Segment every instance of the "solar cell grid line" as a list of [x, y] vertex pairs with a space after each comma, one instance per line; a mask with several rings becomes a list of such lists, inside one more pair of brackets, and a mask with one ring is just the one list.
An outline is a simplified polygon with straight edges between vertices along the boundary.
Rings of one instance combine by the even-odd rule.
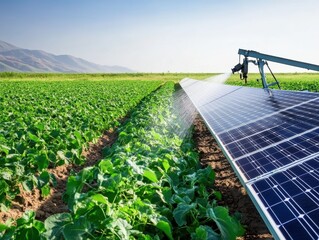
[[[244, 122], [243, 122], [239, 125], [238, 126], [238, 122], [234, 123], [232, 127], [227, 126], [222, 131], [218, 131], [217, 130], [218, 134], [222, 134], [223, 132], [230, 131], [233, 129], [235, 129], [241, 126], [247, 125], [247, 124], [256, 122], [265, 118], [270, 117], [277, 114], [281, 112], [286, 112], [291, 109], [306, 104], [310, 102], [317, 102], [319, 99], [319, 94], [318, 97], [308, 100], [304, 102], [301, 102], [295, 105], [290, 106], [286, 108], [281, 109], [277, 111], [274, 111], [268, 114], [261, 114], [260, 116], [256, 116]], [[225, 113], [223, 117], [223, 118], [227, 118], [235, 119], [234, 115], [228, 116]], [[211, 114], [211, 118], [214, 118], [214, 112], [207, 110], [205, 110]], [[250, 108], [246, 108], [245, 110], [249, 112], [250, 110]], [[242, 111], [243, 112], [240, 117], [245, 114], [244, 113], [243, 111]], [[240, 108], [240, 106], [236, 106], [239, 108]], [[241, 111], [237, 112], [235, 113], [241, 113], [239, 112]], [[208, 107], [207, 107], [208, 109], [210, 108]]]
[[[304, 127], [300, 129], [307, 129], [314, 126], [319, 126], [319, 118], [314, 118], [308, 115], [309, 111], [307, 112], [301, 110], [296, 108], [291, 110], [292, 117], [286, 119], [282, 116], [278, 115], [273, 116], [269, 119], [267, 118], [263, 119], [256, 123], [252, 123], [230, 131], [224, 133], [220, 135], [221, 140], [226, 146], [233, 141], [229, 139], [236, 139], [236, 141], [240, 141], [241, 139], [250, 137], [259, 133], [262, 134], [266, 131], [272, 129], [277, 132], [278, 135], [281, 135], [287, 138], [295, 134], [291, 131], [287, 127], [292, 127], [296, 125]], [[236, 138], [232, 137], [232, 135], [236, 135]], [[313, 114], [316, 114], [316, 111], [313, 111]]]
[[[235, 106], [236, 101], [235, 100], [232, 107], [227, 107], [221, 104], [220, 108], [216, 107], [217, 103], [212, 106], [208, 105], [209, 106], [199, 107], [201, 109], [212, 119], [216, 119], [216, 121], [224, 121], [223, 125], [216, 130], [219, 134], [223, 132], [238, 128], [238, 125], [243, 126], [247, 124], [255, 122], [262, 119], [266, 117], [271, 117], [278, 112], [272, 112], [270, 113], [263, 110], [256, 111], [252, 110], [257, 106], [251, 105], [248, 107], [244, 108], [239, 104]], [[306, 102], [307, 103], [300, 103], [295, 107], [301, 106], [306, 104], [304, 111], [306, 111], [310, 104]], [[280, 110], [279, 112], [289, 114], [290, 109], [286, 110]], [[315, 101], [313, 98], [311, 101]], [[319, 100], [317, 99], [316, 103]], [[214, 124], [214, 121], [211, 122]]]
[[[292, 136], [291, 137], [282, 139], [279, 141], [274, 141], [274, 143], [271, 143], [271, 140], [269, 139], [267, 144], [261, 145], [264, 146], [254, 151], [250, 152], [246, 154], [241, 155], [233, 160], [237, 160], [236, 161], [254, 154], [258, 152], [269, 151], [271, 151], [272, 148], [278, 146], [285, 146], [285, 142], [289, 142], [294, 139], [300, 139], [302, 142], [302, 139], [307, 138], [308, 138], [309, 135], [306, 134], [310, 133], [312, 137], [312, 133], [316, 133], [319, 129], [319, 126], [316, 126], [316, 127], [309, 129], [300, 133], [296, 133], [296, 130], [294, 133], [296, 134]], [[258, 142], [259, 140], [259, 143], [262, 143], [262, 138], [264, 138], [265, 140], [266, 136], [264, 134], [261, 138], [257, 138], [258, 141], [254, 141], [251, 139], [250, 141], [254, 144]], [[316, 136], [312, 139], [316, 141], [317, 141], [317, 137]], [[240, 146], [242, 145], [237, 142], [236, 146]], [[278, 140], [280, 139], [279, 137], [277, 138], [274, 140]], [[243, 139], [245, 140], [244, 143], [247, 142], [247, 139]], [[298, 144], [293, 144], [296, 145]]]
[[273, 116], [272, 121], [270, 121], [263, 119], [259, 121], [252, 124], [248, 124], [224, 133], [220, 134], [219, 136], [222, 142], [226, 145], [234, 141], [237, 141], [244, 138], [260, 133], [269, 129], [277, 129], [275, 130], [279, 132], [278, 125], [283, 124], [283, 123], [282, 119], [277, 116]]
[[[260, 151], [277, 143], [278, 144], [281, 142], [298, 136], [298, 134], [305, 134], [318, 128], [317, 126], [312, 124], [300, 121], [296, 115], [295, 118], [290, 118], [291, 122], [286, 122], [273, 128], [265, 128], [264, 130], [257, 133], [248, 135], [241, 138], [232, 142], [224, 143], [225, 147], [230, 150], [229, 151], [234, 158], [243, 157], [247, 155], [247, 154], [251, 154], [257, 151]], [[235, 148], [240, 148], [238, 147], [246, 149], [242, 152], [238, 152]]]
[[253, 155], [243, 158], [234, 162], [235, 165], [239, 168], [243, 178], [245, 182], [260, 178], [267, 174], [271, 174], [274, 172], [279, 171], [287, 166], [290, 166], [294, 164], [309, 158], [319, 156], [319, 146], [314, 146], [309, 149], [302, 149], [301, 145], [296, 145], [292, 142], [288, 141], [284, 143], [274, 147], [265, 151], [258, 152]]
[[298, 104], [298, 103], [313, 99], [314, 97], [319, 95], [300, 92], [299, 92], [292, 94], [288, 91], [284, 91], [272, 90], [273, 94], [273, 97], [269, 97], [269, 95], [266, 91], [261, 89], [247, 88], [241, 88], [240, 91], [236, 92], [233, 96], [234, 98], [236, 95], [236, 99], [239, 99], [254, 98], [258, 101], [255, 102], [258, 103], [259, 102], [261, 98], [266, 97], [262, 100], [269, 102], [273, 104], [273, 107], [281, 107], [282, 105], [282, 108], [286, 106]]
[[268, 215], [274, 220], [270, 223], [275, 230], [283, 235], [285, 239], [319, 239], [319, 159], [318, 157], [297, 165], [268, 177], [247, 185], [250, 192], [261, 207], [261, 210], [265, 213], [264, 218]]

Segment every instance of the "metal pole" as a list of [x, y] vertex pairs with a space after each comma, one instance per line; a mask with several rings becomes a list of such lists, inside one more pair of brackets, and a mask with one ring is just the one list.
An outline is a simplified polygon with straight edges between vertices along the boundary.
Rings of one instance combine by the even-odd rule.
[[268, 86], [265, 73], [264, 70], [264, 64], [265, 64], [263, 60], [262, 59], [258, 59], [258, 66], [259, 70], [262, 80], [263, 88], [268, 88]]

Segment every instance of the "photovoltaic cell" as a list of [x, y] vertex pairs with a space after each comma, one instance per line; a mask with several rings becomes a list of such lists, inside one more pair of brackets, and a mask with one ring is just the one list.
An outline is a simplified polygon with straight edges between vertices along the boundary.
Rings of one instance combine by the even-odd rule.
[[[299, 93], [294, 96], [287, 92], [273, 91], [273, 96], [269, 96], [268, 92], [262, 89], [247, 89], [242, 87], [236, 91], [214, 101], [198, 106], [198, 109], [205, 114], [213, 125], [216, 133], [220, 133], [224, 131], [227, 131], [231, 128], [235, 128], [239, 125], [246, 125], [246, 123], [254, 122], [255, 119], [264, 118], [269, 115], [270, 117], [274, 114], [282, 113], [277, 117], [283, 117], [287, 114], [286, 118], [289, 117], [290, 112], [285, 111], [285, 109], [300, 105], [302, 106], [299, 110], [307, 111], [310, 108], [315, 104], [311, 102], [319, 96], [311, 93], [307, 95]], [[303, 105], [309, 102], [309, 105]]]
[[319, 152], [319, 129], [315, 130], [315, 131], [296, 137], [289, 141], [285, 141], [272, 147], [267, 148], [264, 150], [257, 151], [256, 153], [243, 157], [236, 161], [235, 161], [246, 177], [249, 180], [256, 177], [297, 161], [299, 161], [307, 157], [315, 155]]
[[259, 206], [264, 219], [272, 228], [270, 229], [276, 238], [299, 239], [319, 239], [319, 211], [318, 202], [319, 176], [318, 172], [319, 160], [319, 93], [314, 93], [293, 91], [267, 90], [252, 88], [223, 85], [189, 79], [183, 79], [180, 84], [188, 95], [225, 152], [228, 159], [241, 180], [247, 188], [254, 203]]
[[319, 239], [319, 158], [315, 158], [308, 161], [290, 168], [284, 171], [275, 174], [264, 179], [259, 180], [250, 185], [250, 186], [262, 203], [264, 208], [274, 220], [277, 228], [281, 231], [286, 239]]

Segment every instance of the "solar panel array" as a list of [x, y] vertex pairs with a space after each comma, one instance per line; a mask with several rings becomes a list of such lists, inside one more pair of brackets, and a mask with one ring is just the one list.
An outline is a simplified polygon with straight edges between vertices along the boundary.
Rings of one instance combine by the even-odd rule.
[[319, 239], [319, 107], [319, 94], [307, 92], [272, 90], [233, 86], [189, 79], [183, 79], [180, 84], [195, 106], [211, 131], [223, 149], [229, 161], [258, 209], [273, 235], [276, 239]]

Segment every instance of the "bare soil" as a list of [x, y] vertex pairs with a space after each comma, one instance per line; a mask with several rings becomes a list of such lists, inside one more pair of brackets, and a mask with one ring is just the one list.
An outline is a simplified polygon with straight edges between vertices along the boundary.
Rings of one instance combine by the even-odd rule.
[[19, 186], [20, 192], [16, 197], [12, 203], [12, 206], [10, 210], [6, 212], [0, 212], [0, 223], [5, 223], [9, 218], [15, 220], [22, 216], [25, 211], [32, 210], [36, 212], [36, 218], [39, 220], [43, 220], [52, 215], [57, 213], [68, 212], [67, 206], [62, 199], [63, 194], [66, 190], [66, 183], [71, 171], [78, 172], [86, 167], [95, 165], [98, 161], [102, 159], [102, 150], [104, 147], [111, 146], [115, 141], [117, 137], [117, 133], [114, 129], [110, 129], [103, 134], [97, 141], [96, 143], [90, 143], [88, 149], [83, 149], [82, 155], [86, 158], [84, 165], [75, 165], [73, 164], [60, 166], [47, 170], [51, 173], [54, 174], [57, 180], [57, 184], [55, 187], [51, 187], [51, 191], [49, 196], [43, 198], [39, 190], [35, 189], [31, 192], [25, 191], [22, 186]]
[[195, 128], [194, 139], [196, 143], [196, 147], [200, 155], [200, 160], [202, 164], [211, 166], [214, 170], [216, 175], [214, 188], [222, 193], [222, 200], [218, 203], [223, 206], [228, 206], [230, 214], [234, 214], [236, 211], [240, 213], [242, 218], [241, 223], [245, 226], [246, 232], [244, 236], [237, 239], [243, 240], [264, 239], [262, 240], [273, 239], [267, 228], [246, 192], [245, 188], [241, 184], [228, 161], [223, 154], [217, 143], [205, 125], [201, 118], [197, 117], [194, 123]]

